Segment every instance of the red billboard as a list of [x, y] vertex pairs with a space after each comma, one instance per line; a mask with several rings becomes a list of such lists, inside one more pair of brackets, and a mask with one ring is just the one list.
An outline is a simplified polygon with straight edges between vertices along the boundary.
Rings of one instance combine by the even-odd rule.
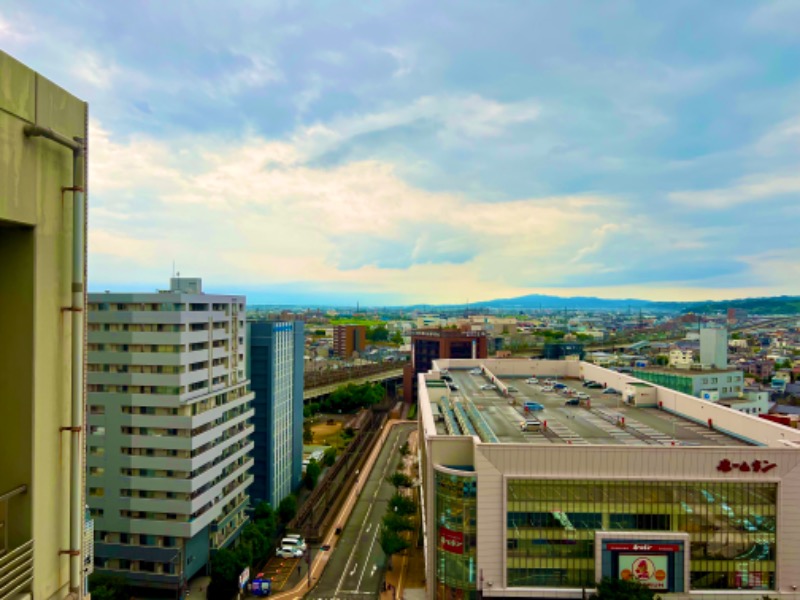
[[464, 542], [463, 533], [450, 530], [440, 525], [439, 532], [439, 547], [442, 549], [451, 553], [459, 554], [463, 554]]

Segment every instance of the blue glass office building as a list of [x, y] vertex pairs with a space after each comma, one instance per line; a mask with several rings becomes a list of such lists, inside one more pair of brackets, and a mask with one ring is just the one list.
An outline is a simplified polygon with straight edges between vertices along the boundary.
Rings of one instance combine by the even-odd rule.
[[299, 485], [302, 464], [303, 385], [304, 363], [304, 323], [300, 321], [287, 322], [279, 321], [249, 321], [248, 326], [248, 375], [251, 380], [251, 389], [255, 394], [253, 405], [255, 412], [254, 420], [255, 430], [253, 437], [254, 481], [250, 489], [251, 506], [265, 500], [275, 507]]

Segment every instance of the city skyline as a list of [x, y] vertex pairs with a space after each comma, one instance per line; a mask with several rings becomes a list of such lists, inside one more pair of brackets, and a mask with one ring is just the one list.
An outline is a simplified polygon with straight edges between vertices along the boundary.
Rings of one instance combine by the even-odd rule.
[[797, 293], [793, 283], [800, 274], [800, 245], [791, 234], [798, 213], [800, 112], [797, 28], [800, 6], [787, 2], [704, 4], [605, 3], [601, 6], [570, 3], [489, 3], [442, 7], [413, 2], [314, 4], [239, 4], [236, 10], [141, 4], [107, 5], [99, 2], [45, 7], [10, 1], [0, 11], [0, 43], [6, 51], [90, 104], [89, 286], [92, 291], [154, 289], [173, 270], [203, 277], [213, 289], [243, 290], [253, 302], [372, 304], [459, 303], [532, 294], [664, 300], [723, 299]]

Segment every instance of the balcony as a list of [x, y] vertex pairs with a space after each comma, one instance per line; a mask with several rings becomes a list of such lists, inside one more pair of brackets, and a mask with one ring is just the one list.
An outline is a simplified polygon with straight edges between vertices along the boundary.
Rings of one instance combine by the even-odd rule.
[[11, 598], [21, 593], [32, 593], [33, 571], [33, 539], [15, 545], [9, 541], [8, 525], [13, 517], [10, 510], [11, 500], [27, 492], [27, 486], [23, 485], [0, 496], [0, 536], [2, 536], [2, 548], [0, 548], [0, 600]]

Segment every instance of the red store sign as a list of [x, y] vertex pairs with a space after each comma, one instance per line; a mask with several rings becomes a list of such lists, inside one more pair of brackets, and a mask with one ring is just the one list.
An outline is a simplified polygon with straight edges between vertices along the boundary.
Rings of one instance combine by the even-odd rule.
[[728, 459], [721, 459], [717, 466], [717, 470], [724, 473], [728, 473], [734, 470], [737, 470], [741, 472], [755, 472], [766, 473], [777, 467], [777, 464], [766, 460], [754, 460], [749, 463], [745, 461], [738, 462], [734, 462]]
[[446, 551], [457, 554], [463, 554], [464, 543], [463, 538], [463, 533], [450, 530], [440, 525], [439, 534], [439, 546]]

